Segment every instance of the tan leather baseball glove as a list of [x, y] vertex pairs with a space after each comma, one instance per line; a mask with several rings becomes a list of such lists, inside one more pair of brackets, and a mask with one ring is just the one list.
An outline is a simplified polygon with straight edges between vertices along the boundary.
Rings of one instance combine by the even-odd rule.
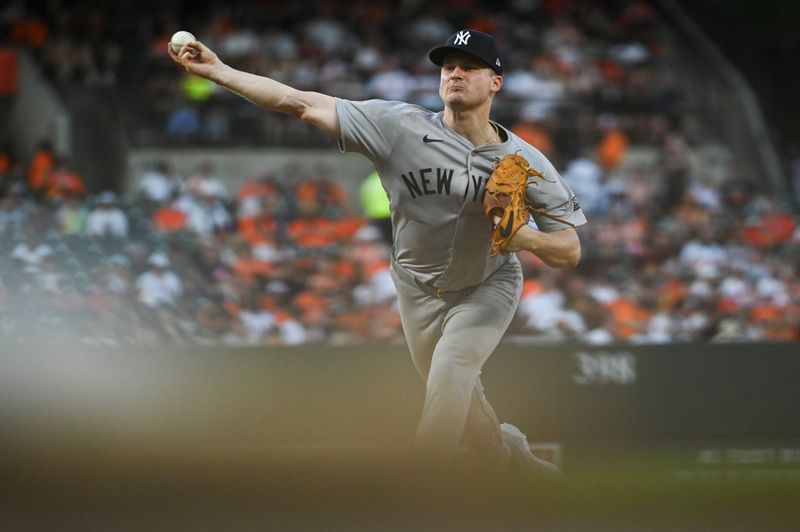
[[494, 256], [498, 251], [503, 253], [508, 243], [520, 228], [529, 222], [531, 212], [560, 222], [571, 227], [576, 227], [570, 222], [539, 209], [535, 209], [527, 203], [526, 195], [529, 177], [533, 176], [546, 180], [544, 175], [531, 167], [525, 158], [517, 154], [508, 154], [496, 160], [494, 171], [487, 182], [483, 199], [485, 212], [492, 225], [492, 244], [490, 255]]
[[492, 245], [490, 255], [494, 256], [498, 251], [502, 253], [508, 243], [520, 228], [528, 223], [530, 216], [530, 208], [526, 201], [526, 193], [529, 176], [536, 176], [543, 177], [542, 174], [531, 168], [527, 160], [522, 156], [515, 154], [508, 154], [496, 160], [494, 170], [487, 182], [483, 199], [485, 212], [492, 225]]

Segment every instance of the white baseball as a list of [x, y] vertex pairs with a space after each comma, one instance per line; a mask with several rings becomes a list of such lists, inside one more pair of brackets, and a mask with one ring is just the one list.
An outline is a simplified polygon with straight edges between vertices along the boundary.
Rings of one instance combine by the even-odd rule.
[[170, 40], [170, 44], [173, 51], [177, 54], [179, 54], [183, 46], [188, 43], [196, 41], [195, 36], [189, 32], [181, 30], [174, 33]]

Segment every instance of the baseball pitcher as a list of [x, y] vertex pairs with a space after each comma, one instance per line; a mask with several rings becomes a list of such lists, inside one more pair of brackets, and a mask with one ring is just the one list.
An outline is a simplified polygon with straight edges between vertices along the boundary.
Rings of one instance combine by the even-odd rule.
[[[482, 366], [495, 349], [513, 317], [520, 297], [523, 279], [515, 252], [530, 251], [551, 267], [574, 267], [580, 259], [580, 243], [575, 227], [587, 222], [574, 194], [543, 154], [489, 118], [494, 96], [503, 87], [503, 60], [491, 35], [467, 28], [449, 37], [445, 44], [430, 51], [430, 60], [441, 68], [439, 92], [445, 111], [437, 112], [402, 102], [377, 100], [350, 101], [314, 92], [299, 91], [274, 80], [232, 69], [200, 42], [190, 42], [177, 54], [168, 47], [169, 55], [191, 73], [211, 80], [268, 109], [287, 113], [316, 126], [338, 141], [340, 151], [362, 153], [374, 163], [391, 203], [393, 235], [392, 275], [397, 289], [403, 329], [415, 367], [426, 383], [426, 395], [415, 444], [428, 451], [450, 455], [465, 445], [488, 460], [536, 471], [550, 471], [553, 466], [534, 457], [522, 432], [511, 424], [500, 424], [482, 389], [480, 375]], [[527, 223], [532, 215], [536, 229]]]

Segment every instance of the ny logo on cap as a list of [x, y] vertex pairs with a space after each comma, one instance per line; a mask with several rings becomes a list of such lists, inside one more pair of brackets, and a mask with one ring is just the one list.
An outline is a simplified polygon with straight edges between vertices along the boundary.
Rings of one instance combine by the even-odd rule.
[[454, 45], [467, 45], [469, 40], [471, 36], [470, 32], [466, 30], [461, 30], [456, 36], [454, 41]]

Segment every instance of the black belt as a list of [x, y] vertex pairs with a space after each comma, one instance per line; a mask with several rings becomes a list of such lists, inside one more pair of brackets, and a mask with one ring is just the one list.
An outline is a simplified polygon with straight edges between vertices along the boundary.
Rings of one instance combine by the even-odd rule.
[[443, 300], [450, 297], [467, 295], [475, 290], [480, 285], [474, 285], [460, 290], [448, 291], [442, 290], [420, 281], [394, 260], [392, 260], [392, 264], [393, 270], [399, 278], [411, 285], [418, 288], [428, 295]]

